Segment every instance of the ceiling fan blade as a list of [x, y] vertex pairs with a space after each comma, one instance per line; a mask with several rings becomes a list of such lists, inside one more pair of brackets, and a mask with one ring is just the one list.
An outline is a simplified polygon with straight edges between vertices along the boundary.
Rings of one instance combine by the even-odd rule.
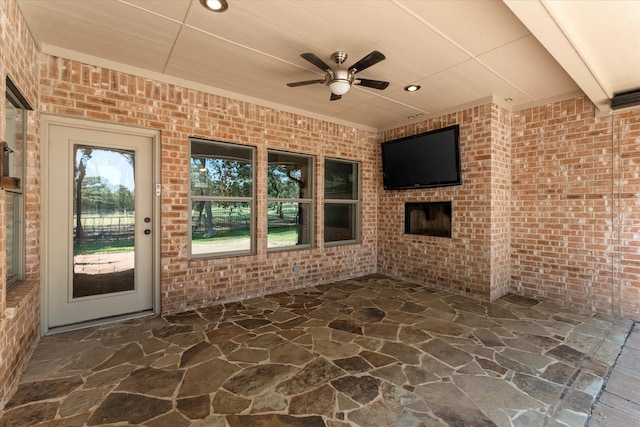
[[300, 55], [301, 57], [317, 67], [318, 68], [326, 72], [330, 71], [331, 69], [332, 68], [319, 58], [319, 57], [312, 53], [304, 53]]
[[371, 88], [382, 90], [386, 89], [389, 86], [389, 82], [376, 80], [358, 78], [352, 83], [354, 84]]
[[342, 97], [342, 95], [337, 95], [333, 93], [331, 93], [330, 100], [331, 101], [340, 100]]
[[354, 64], [349, 68], [349, 71], [354, 74], [372, 66], [385, 59], [385, 55], [378, 51], [375, 50]]
[[320, 83], [325, 83], [325, 80], [323, 79], [315, 79], [317, 80], [312, 80], [296, 82], [287, 83], [287, 86], [291, 87], [295, 87], [313, 84]]

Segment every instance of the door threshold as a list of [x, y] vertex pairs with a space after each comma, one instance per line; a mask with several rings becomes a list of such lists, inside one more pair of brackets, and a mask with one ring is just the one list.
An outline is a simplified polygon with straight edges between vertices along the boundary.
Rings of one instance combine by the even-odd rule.
[[109, 317], [83, 322], [51, 328], [48, 329], [45, 335], [52, 335], [67, 332], [93, 327], [106, 325], [121, 322], [128, 320], [151, 316], [155, 315], [154, 310], [146, 310], [144, 311]]

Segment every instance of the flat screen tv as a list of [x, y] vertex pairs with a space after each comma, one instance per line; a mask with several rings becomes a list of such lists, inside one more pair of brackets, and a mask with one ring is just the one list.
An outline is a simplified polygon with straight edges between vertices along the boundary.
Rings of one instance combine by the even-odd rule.
[[459, 134], [459, 124], [448, 127], [382, 143], [383, 187], [388, 190], [408, 189], [462, 185]]

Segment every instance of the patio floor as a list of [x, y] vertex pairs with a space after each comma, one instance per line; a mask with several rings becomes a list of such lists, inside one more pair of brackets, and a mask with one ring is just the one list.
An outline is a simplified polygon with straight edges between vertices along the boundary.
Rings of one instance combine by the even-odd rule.
[[640, 331], [629, 321], [512, 295], [491, 303], [379, 275], [375, 275], [162, 317], [150, 317], [43, 337], [21, 379], [18, 389], [0, 416], [0, 426], [82, 426], [111, 425], [244, 427], [255, 426], [337, 427], [356, 426], [389, 427], [452, 426], [585, 426], [593, 410], [591, 425], [610, 425], [610, 410], [619, 399], [625, 401], [633, 419], [633, 405], [623, 393], [640, 397], [639, 380], [619, 385], [627, 372], [610, 371], [629, 335], [629, 339], [618, 364], [640, 378]]

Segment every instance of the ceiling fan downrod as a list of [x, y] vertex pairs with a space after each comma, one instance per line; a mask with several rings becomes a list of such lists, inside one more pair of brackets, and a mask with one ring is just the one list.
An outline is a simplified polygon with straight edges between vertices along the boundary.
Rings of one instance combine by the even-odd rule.
[[339, 65], [340, 65], [345, 62], [348, 56], [346, 52], [342, 51], [336, 51], [338, 52], [334, 52], [331, 56], [331, 59]]

